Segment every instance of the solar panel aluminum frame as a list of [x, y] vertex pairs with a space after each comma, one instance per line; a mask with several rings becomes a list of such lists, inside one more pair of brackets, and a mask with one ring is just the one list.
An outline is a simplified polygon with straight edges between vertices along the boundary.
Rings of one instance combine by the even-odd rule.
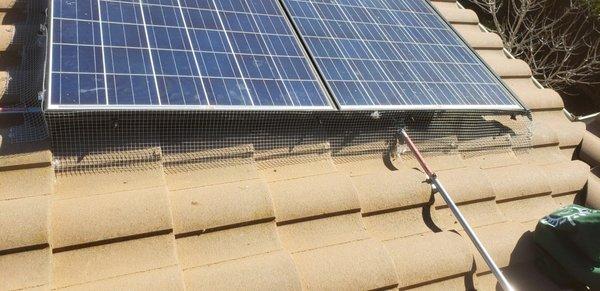
[[332, 89], [329, 85], [324, 76], [319, 70], [316, 59], [310, 52], [308, 44], [294, 20], [292, 15], [284, 3], [285, 0], [279, 0], [284, 10], [296, 33], [299, 37], [313, 65], [317, 70], [327, 89], [329, 96], [334, 96], [332, 98], [340, 110], [349, 111], [383, 111], [387, 110], [408, 111], [421, 111], [425, 110], [442, 111], [462, 111], [485, 110], [495, 110], [509, 113], [528, 114], [531, 110], [522, 102], [518, 96], [486, 62], [476, 52], [450, 23], [449, 21], [442, 17], [440, 11], [428, 0], [423, 0], [426, 4], [434, 13], [436, 18], [442, 22], [460, 41], [483, 65], [502, 86], [502, 87], [515, 101], [519, 105], [399, 105], [373, 106], [355, 105], [342, 107], [337, 101]]
[[[44, 91], [42, 103], [43, 110], [48, 111], [59, 112], [80, 111], [84, 110], [95, 111], [146, 111], [150, 110], [157, 111], [243, 111], [247, 112], [282, 111], [321, 111], [325, 112], [330, 111], [338, 111], [339, 107], [322, 78], [319, 71], [313, 64], [312, 59], [301, 38], [297, 33], [293, 22], [289, 17], [281, 2], [274, 0], [286, 22], [293, 31], [298, 47], [309, 62], [309, 66], [311, 71], [314, 75], [320, 89], [324, 94], [328, 106], [255, 106], [233, 105], [143, 105], [95, 105], [97, 104], [83, 105], [77, 104], [71, 105], [51, 104], [52, 75], [53, 53], [53, 41], [54, 9], [53, 0], [48, 0], [47, 12], [48, 24], [46, 29], [47, 33], [47, 56], [44, 69]], [[99, 19], [100, 27], [102, 27], [102, 20]], [[106, 67], [103, 73], [106, 76]], [[104, 44], [100, 47], [104, 50]], [[101, 14], [99, 10], [99, 18]], [[203, 78], [199, 76], [195, 78]]]

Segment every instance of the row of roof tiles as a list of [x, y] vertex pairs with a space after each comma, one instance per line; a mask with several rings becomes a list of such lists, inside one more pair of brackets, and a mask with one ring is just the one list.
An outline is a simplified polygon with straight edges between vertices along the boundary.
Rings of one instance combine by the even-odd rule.
[[[39, 288], [74, 289], [184, 289], [268, 288], [279, 289], [340, 289], [411, 288], [494, 289], [496, 283], [447, 208], [424, 182], [424, 175], [414, 168], [414, 161], [396, 161], [393, 171], [379, 158], [349, 162], [333, 159], [328, 153], [326, 144], [307, 149], [300, 160], [283, 157], [275, 164], [272, 153], [256, 151], [250, 146], [230, 150], [246, 152], [243, 157], [190, 168], [164, 167], [159, 163], [144, 170], [55, 176], [51, 164], [51, 155], [45, 145], [3, 145], [0, 161], [0, 229], [4, 235], [0, 239], [0, 286], [5, 289]], [[442, 14], [534, 112], [533, 149], [479, 157], [444, 156], [428, 158], [498, 263], [520, 287], [539, 287], [546, 283], [531, 265], [532, 247], [529, 233], [538, 218], [561, 205], [572, 202], [588, 179], [589, 165], [570, 159], [584, 134], [583, 125], [569, 122], [561, 112], [562, 102], [555, 91], [537, 88], [531, 79], [531, 73], [524, 63], [505, 56], [498, 36], [479, 30], [477, 16], [471, 11], [460, 9], [454, 2], [433, 2]]]

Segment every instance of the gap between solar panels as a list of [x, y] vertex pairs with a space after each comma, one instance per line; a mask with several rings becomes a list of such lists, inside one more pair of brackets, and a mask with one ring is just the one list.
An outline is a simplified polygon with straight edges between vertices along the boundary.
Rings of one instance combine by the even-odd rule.
[[64, 171], [136, 166], [158, 162], [170, 165], [230, 159], [228, 152], [242, 151], [260, 160], [276, 159], [281, 156], [305, 157], [306, 151], [324, 152], [340, 159], [354, 159], [375, 155], [383, 156], [397, 146], [395, 136], [403, 123], [425, 154], [450, 154], [473, 155], [527, 148], [530, 143], [530, 117], [519, 101], [425, 0], [390, 1], [226, 0], [52, 0], [50, 25], [45, 107], [58, 169]]

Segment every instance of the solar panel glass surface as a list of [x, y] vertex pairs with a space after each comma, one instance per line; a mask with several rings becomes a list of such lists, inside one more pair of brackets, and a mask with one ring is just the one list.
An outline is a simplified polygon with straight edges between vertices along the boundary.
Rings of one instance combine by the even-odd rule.
[[300, 43], [277, 1], [267, 0], [53, 0], [49, 94], [49, 108], [141, 108], [164, 109], [173, 108], [276, 109], [333, 109], [332, 105]]
[[425, 0], [283, 0], [284, 5], [293, 20], [332, 93], [342, 109], [366, 109], [370, 108], [395, 109], [462, 108], [500, 109], [522, 109], [521, 105], [497, 78]]

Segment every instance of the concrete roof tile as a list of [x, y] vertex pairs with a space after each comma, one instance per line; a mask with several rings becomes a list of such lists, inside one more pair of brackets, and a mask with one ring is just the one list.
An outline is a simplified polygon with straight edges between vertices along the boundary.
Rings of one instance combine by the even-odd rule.
[[[131, 274], [177, 265], [175, 246], [173, 234], [156, 236], [125, 241], [62, 252], [53, 254], [53, 288], [61, 288]], [[163, 278], [156, 278], [157, 282]]]
[[231, 183], [236, 182], [260, 178], [255, 163], [237, 163], [229, 165], [210, 167], [185, 171], [175, 171], [177, 172], [168, 171], [166, 177], [167, 183], [170, 190], [174, 191], [212, 185]]
[[590, 172], [588, 176], [586, 194], [586, 199], [585, 204], [587, 207], [591, 207], [595, 209], [600, 209], [600, 167], [594, 167]]
[[517, 151], [517, 155], [522, 164], [529, 164], [538, 165], [542, 166], [555, 163], [562, 162], [570, 161], [571, 159], [567, 158], [562, 152], [560, 148], [556, 146], [545, 146], [533, 148], [525, 150], [521, 150]]
[[32, 197], [19, 199], [0, 201], [0, 239], [0, 251], [30, 246], [43, 245], [48, 244], [48, 216], [50, 200], [49, 196]]
[[9, 254], [0, 256], [0, 279], [2, 290], [17, 290], [36, 287], [42, 287], [47, 290], [50, 282], [50, 251], [48, 247], [43, 249]]
[[530, 78], [510, 78], [503, 81], [516, 93], [520, 100], [524, 102], [529, 109], [536, 110], [562, 109], [564, 105], [562, 98], [556, 91], [547, 88], [542, 89], [538, 88]]
[[184, 271], [185, 284], [188, 290], [301, 290], [302, 286], [294, 264], [290, 255], [283, 251], [273, 252], [200, 267], [191, 269]]
[[551, 190], [544, 170], [541, 166], [527, 165], [516, 165], [513, 166], [489, 169], [485, 171], [485, 174], [492, 185], [493, 190], [496, 196], [497, 201], [507, 200], [529, 196], [535, 196], [539, 195], [550, 194]]
[[494, 151], [490, 150], [490, 151], [480, 155], [469, 155], [463, 154], [463, 158], [466, 164], [470, 167], [476, 167], [480, 168], [484, 170], [515, 165], [521, 163], [513, 150], [502, 150]]
[[[5, 171], [0, 171], [0, 201], [30, 197], [48, 195], [52, 193], [54, 189], [55, 179], [53, 167], [47, 166], [47, 167], [24, 169]], [[35, 183], [31, 183], [31, 181], [36, 181]]]
[[505, 78], [528, 78], [532, 76], [531, 70], [528, 65], [524, 61], [517, 59], [510, 59], [505, 55], [503, 50], [478, 50], [477, 52], [483, 59], [500, 77]]
[[383, 243], [393, 259], [397, 275], [399, 279], [399, 287], [406, 287], [432, 281], [439, 279], [467, 273], [471, 270], [473, 259], [471, 251], [464, 240], [458, 234], [451, 232], [439, 232], [386, 241]]
[[[500, 268], [515, 264], [531, 261], [534, 255], [533, 248], [533, 242], [531, 236], [527, 232], [526, 227], [519, 223], [513, 222], [506, 222], [502, 223], [474, 228], [477, 235], [485, 246], [490, 255]], [[459, 232], [470, 248], [475, 257], [476, 273], [478, 274], [488, 272], [489, 268], [471, 242], [466, 234], [461, 230]]]
[[168, 267], [154, 269], [137, 273], [129, 274], [115, 277], [67, 287], [58, 289], [62, 291], [74, 291], [79, 290], [83, 291], [90, 290], [137, 290], [141, 291], [146, 290], [163, 290], [168, 291], [185, 290], [184, 284], [181, 271], [177, 266], [170, 266]]
[[553, 130], [559, 139], [559, 147], [570, 147], [578, 145], [582, 141], [585, 130], [585, 124], [582, 122], [570, 122], [564, 114], [562, 110], [553, 110], [551, 111], [545, 111], [533, 112], [533, 118], [536, 124], [544, 124]]
[[560, 141], [556, 131], [551, 127], [551, 125], [539, 120], [534, 119], [532, 123], [532, 135], [531, 146], [533, 147], [550, 146], [559, 145]]
[[21, 3], [19, 2], [25, 2], [22, 0], [0, 0], [0, 9], [9, 9], [13, 8], [17, 5]]
[[498, 50], [503, 48], [503, 44], [502, 40], [498, 34], [492, 33], [482, 31], [478, 24], [457, 24], [453, 26], [457, 31], [469, 45], [473, 48], [477, 50], [485, 50], [489, 49], [494, 50]]
[[569, 193], [567, 194], [563, 194], [555, 196], [552, 197], [558, 206], [558, 207], [562, 207], [576, 203], [580, 203], [578, 201], [577, 193]]
[[260, 172], [262, 176], [267, 182], [271, 182], [318, 175], [328, 174], [337, 171], [334, 163], [331, 158], [322, 158], [324, 159], [312, 160], [307, 160], [303, 162], [299, 161], [289, 163], [281, 162], [277, 165], [271, 165], [267, 167], [260, 168]]
[[357, 190], [362, 213], [367, 214], [372, 212], [376, 212], [425, 204], [430, 200], [431, 192], [431, 186], [426, 183], [426, 178], [422, 172], [409, 168], [403, 168], [397, 171], [381, 171], [366, 175], [353, 177], [352, 182]]
[[281, 245], [274, 222], [267, 222], [241, 227], [183, 237], [176, 239], [179, 261], [183, 270], [199, 267], [256, 255], [275, 251], [281, 249]]
[[500, 202], [498, 203], [498, 207], [506, 218], [511, 221], [526, 223], [530, 222], [535, 223], [541, 218], [556, 210], [558, 206], [554, 200], [550, 195], [543, 195], [545, 196], [527, 197], [527, 199], [523, 199]]
[[370, 239], [334, 245], [328, 247], [299, 252], [292, 254], [301, 279], [303, 289], [311, 290], [331, 290], [335, 289], [346, 290], [368, 290], [389, 288], [397, 286], [398, 282], [393, 263], [391, 258], [381, 243]]
[[590, 166], [580, 161], [569, 161], [567, 162], [561, 162], [544, 166], [552, 193], [553, 196], [570, 193], [575, 193], [583, 188], [587, 180], [590, 169]]
[[[497, 206], [496, 201], [492, 199], [483, 201], [479, 201], [475, 203], [471, 203], [459, 205], [459, 207], [463, 215], [472, 227], [495, 224], [506, 221], [506, 219], [502, 214]], [[444, 205], [439, 207], [432, 207], [431, 212], [431, 217], [434, 224], [438, 227], [445, 230], [454, 230], [463, 229], [448, 207]], [[440, 195], [436, 193], [435, 197], [436, 203], [444, 203]], [[449, 192], [454, 196], [455, 192]]]
[[[62, 174], [58, 176], [56, 186], [55, 197], [59, 199], [66, 199], [113, 193], [124, 191], [128, 191], [159, 187], [165, 185], [165, 181], [163, 172], [161, 168], [151, 168], [147, 169], [106, 172], [97, 172], [86, 174]], [[97, 185], [102, 185], [102, 187], [94, 187]]]
[[460, 23], [470, 23], [477, 24], [479, 21], [477, 14], [471, 10], [463, 9], [459, 8], [456, 2], [446, 2], [432, 1], [433, 6], [435, 7], [446, 20], [453, 24]]
[[362, 219], [367, 231], [374, 237], [380, 240], [387, 240], [431, 232], [431, 229], [428, 225], [429, 220], [431, 220], [429, 211], [422, 207], [413, 208], [382, 213], [375, 215], [364, 216]]
[[591, 165], [600, 165], [600, 137], [592, 132], [586, 131], [584, 134], [579, 153], [579, 158], [584, 161]]
[[11, 169], [29, 168], [33, 167], [50, 166], [52, 161], [52, 153], [48, 150], [40, 150], [38, 151], [30, 151], [32, 152], [23, 151], [23, 153], [14, 153], [0, 154], [0, 170]]
[[[505, 275], [511, 283], [515, 290], [531, 290], [564, 291], [566, 288], [561, 288], [552, 282], [550, 278], [546, 275], [541, 273], [541, 270], [532, 263], [523, 263], [508, 267], [502, 270]], [[495, 277], [490, 273], [478, 275], [476, 279], [477, 286], [477, 290], [497, 290], [501, 287], [497, 282]]]
[[173, 229], [167, 190], [165, 186], [152, 188], [69, 199], [56, 199], [52, 206], [51, 226], [53, 234], [52, 239], [53, 248], [60, 248], [117, 238]]
[[278, 223], [303, 219], [314, 217], [321, 217], [341, 212], [345, 212], [354, 210], [358, 211], [360, 207], [356, 192], [349, 177], [342, 173], [337, 172], [326, 174], [273, 182], [269, 183], [276, 216]]
[[[186, 233], [262, 220], [274, 217], [273, 206], [266, 183], [262, 180], [257, 179], [237, 182], [173, 191], [169, 194], [174, 226], [175, 235]], [[193, 180], [195, 176], [188, 176]]]
[[[460, 204], [460, 203], [487, 199], [495, 196], [490, 182], [484, 171], [478, 168], [468, 167], [470, 168], [463, 168], [450, 170], [440, 171], [437, 172], [439, 178], [442, 182], [449, 193], [454, 193], [453, 196], [454, 202]], [[445, 205], [445, 201], [436, 199], [436, 203], [434, 205], [438, 206]]]
[[283, 247], [290, 252], [295, 252], [323, 247], [353, 241], [366, 239], [370, 237], [366, 231], [362, 221], [360, 213], [353, 213], [351, 214], [341, 215], [319, 219], [298, 223], [281, 225], [277, 228]]

